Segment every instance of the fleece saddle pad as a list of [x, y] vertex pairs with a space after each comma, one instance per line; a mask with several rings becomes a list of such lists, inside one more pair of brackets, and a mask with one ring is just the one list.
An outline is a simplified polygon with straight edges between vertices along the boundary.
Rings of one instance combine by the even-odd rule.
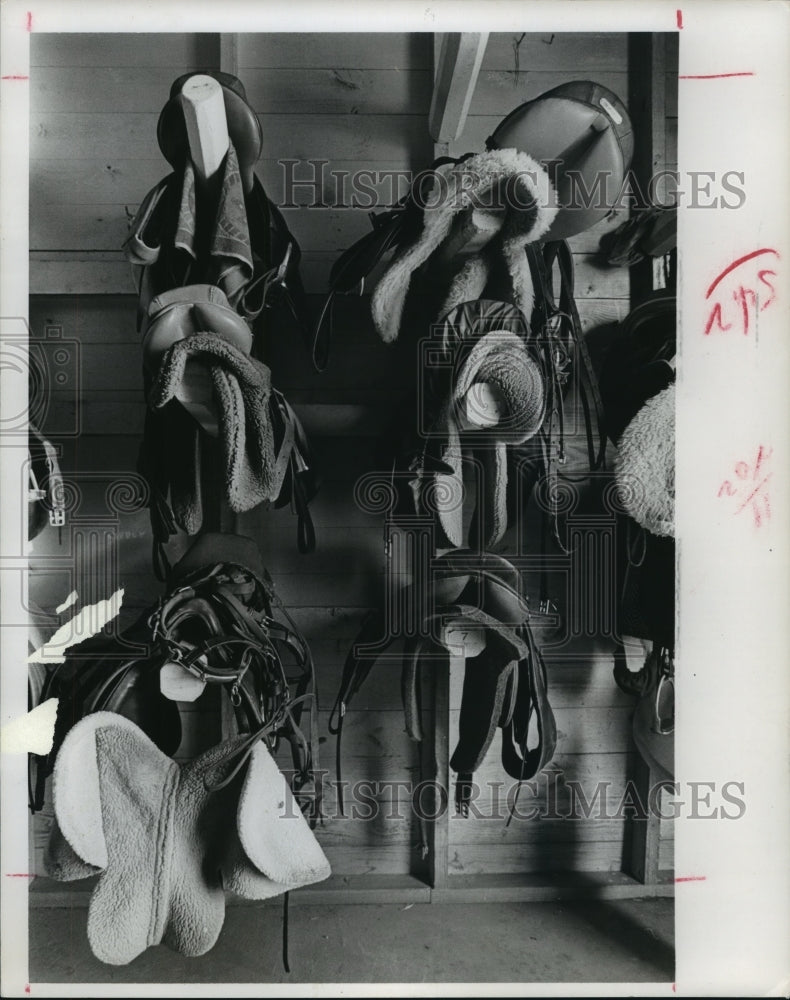
[[[435, 520], [439, 547], [462, 547], [465, 543], [463, 500], [465, 466], [477, 468], [476, 504], [470, 527], [470, 546], [486, 548], [499, 542], [507, 529], [507, 448], [523, 443], [537, 433], [544, 421], [544, 377], [526, 342], [526, 323], [517, 308], [502, 302], [483, 300], [464, 303], [449, 311], [434, 327], [424, 355], [421, 419], [424, 426], [418, 428], [419, 457], [407, 459], [416, 476], [411, 485], [416, 511]], [[468, 406], [479, 386], [485, 386], [498, 400], [498, 413], [491, 423], [468, 421]]]
[[543, 239], [556, 214], [553, 191], [546, 171], [534, 158], [513, 148], [478, 154], [448, 168], [436, 182], [436, 191], [425, 199], [422, 228], [412, 242], [402, 244], [377, 285], [370, 302], [375, 329], [386, 343], [398, 339], [408, 291], [413, 278], [451, 236], [456, 219], [478, 203], [487, 206], [493, 203], [504, 212], [505, 219], [497, 236], [483, 251], [466, 259], [450, 283], [439, 314], [462, 303], [482, 296], [493, 271], [502, 270], [507, 276], [513, 302], [527, 318], [531, 316], [534, 300], [534, 290], [529, 264], [524, 252], [525, 245]]
[[183, 766], [161, 753], [131, 721], [102, 711], [87, 717], [71, 730], [61, 749], [55, 766], [53, 791], [56, 821], [45, 860], [48, 874], [64, 882], [100, 873], [89, 907], [88, 936], [94, 954], [109, 965], [127, 964], [149, 947], [161, 943], [187, 956], [201, 956], [213, 947], [224, 923], [225, 889], [258, 901], [329, 877], [329, 864], [264, 743], [255, 743], [242, 770], [225, 785], [239, 751], [249, 742], [243, 738], [227, 741]]

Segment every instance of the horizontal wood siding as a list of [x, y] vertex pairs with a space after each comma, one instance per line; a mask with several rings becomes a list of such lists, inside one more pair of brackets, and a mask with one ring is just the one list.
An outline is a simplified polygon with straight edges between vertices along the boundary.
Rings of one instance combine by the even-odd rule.
[[[156, 146], [156, 122], [173, 80], [183, 72], [219, 66], [219, 37], [195, 35], [34, 35], [31, 39], [31, 326], [35, 338], [58, 334], [78, 359], [76, 382], [53, 390], [41, 423], [61, 446], [63, 470], [82, 490], [81, 521], [73, 514], [60, 542], [49, 530], [35, 540], [29, 580], [31, 598], [50, 611], [74, 588], [96, 600], [124, 586], [123, 626], [161, 593], [151, 571], [151, 537], [146, 510], [106, 511], [107, 486], [134, 476], [144, 411], [132, 275], [119, 250], [129, 222], [145, 194], [169, 169]], [[422, 871], [417, 823], [404, 802], [395, 808], [399, 782], [420, 779], [418, 748], [404, 731], [399, 672], [390, 662], [377, 665], [347, 714], [343, 747], [343, 780], [380, 782], [376, 818], [340, 814], [336, 806], [334, 740], [327, 735], [327, 721], [349, 647], [385, 582], [383, 518], [361, 511], [352, 498], [357, 478], [376, 467], [377, 438], [413, 378], [415, 360], [401, 349], [382, 344], [372, 328], [367, 295], [338, 300], [330, 369], [319, 376], [312, 369], [305, 344], [275, 328], [265, 332], [273, 382], [295, 406], [308, 432], [323, 485], [311, 508], [318, 536], [317, 552], [301, 557], [296, 551], [296, 523], [289, 510], [257, 510], [238, 518], [238, 530], [256, 537], [279, 594], [311, 645], [318, 671], [322, 765], [327, 771], [327, 820], [317, 833], [337, 875], [388, 875]], [[432, 35], [242, 35], [238, 41], [239, 74], [263, 127], [264, 151], [257, 173], [275, 203], [293, 202], [283, 211], [303, 251], [303, 274], [315, 310], [337, 254], [370, 230], [369, 209], [386, 207], [404, 193], [405, 175], [430, 164], [432, 145], [426, 128], [433, 80]], [[569, 804], [569, 781], [589, 790], [608, 782], [611, 797], [621, 794], [629, 773], [631, 705], [611, 681], [611, 645], [598, 636], [578, 636], [548, 653], [549, 683], [559, 731], [556, 758], [560, 804]], [[454, 151], [480, 150], [491, 129], [513, 106], [569, 79], [591, 78], [627, 95], [625, 35], [500, 35], [491, 35], [464, 133]], [[624, 819], [538, 820], [450, 816], [448, 869], [452, 878], [481, 873], [620, 870], [624, 846]], [[628, 310], [628, 272], [601, 267], [596, 255], [599, 237], [625, 217], [615, 216], [573, 240], [579, 310], [586, 330], [623, 319]], [[110, 557], [105, 579], [77, 561], [74, 532], [97, 530]], [[377, 204], [350, 206], [337, 185], [343, 174], [361, 170], [374, 176]], [[484, 814], [496, 782], [504, 780], [496, 740], [478, 776], [488, 790], [478, 804]], [[180, 759], [199, 749], [202, 702], [187, 712]], [[451, 678], [450, 745], [455, 746], [459, 700], [459, 677]], [[46, 816], [33, 826], [38, 871], [47, 830]], [[534, 798], [524, 789], [519, 807], [547, 801], [540, 786]], [[308, 159], [328, 161], [313, 185]], [[526, 586], [537, 594], [537, 573], [527, 573]], [[171, 546], [174, 559], [186, 545], [182, 538]]]

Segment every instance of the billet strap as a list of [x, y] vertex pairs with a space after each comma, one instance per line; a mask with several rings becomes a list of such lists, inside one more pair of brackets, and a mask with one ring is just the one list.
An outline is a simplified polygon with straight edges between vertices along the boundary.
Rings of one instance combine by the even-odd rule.
[[323, 301], [313, 333], [312, 358], [315, 371], [324, 372], [328, 364], [333, 328], [333, 306], [336, 295], [348, 293], [364, 283], [366, 278], [387, 252], [397, 245], [403, 232], [405, 206], [384, 212], [370, 214], [373, 229], [344, 252], [332, 267], [329, 280], [330, 288]]
[[373, 666], [379, 654], [385, 650], [398, 637], [388, 636], [378, 655], [358, 655], [357, 648], [371, 645], [382, 638], [386, 622], [382, 609], [372, 609], [365, 617], [358, 633], [348, 652], [344, 666], [340, 687], [330, 714], [328, 725], [329, 732], [336, 737], [336, 776], [338, 784], [338, 803], [340, 814], [344, 816], [344, 801], [342, 783], [342, 733], [346, 711], [354, 695], [358, 692]]
[[[560, 270], [561, 286], [559, 307], [563, 315], [570, 318], [569, 328], [579, 357], [581, 361], [579, 386], [581, 400], [584, 412], [591, 472], [605, 467], [606, 437], [603, 416], [603, 406], [595, 373], [583, 333], [580, 317], [574, 295], [574, 266], [572, 253], [566, 240], [562, 240], [547, 245], [546, 250], [551, 262], [556, 258]], [[593, 438], [592, 415], [590, 411], [590, 402], [594, 409], [595, 423], [598, 439], [598, 448], [596, 453]]]
[[[527, 625], [521, 630], [529, 649], [528, 656], [518, 663], [519, 674], [515, 708], [511, 722], [503, 728], [502, 743], [502, 763], [507, 774], [522, 783], [534, 777], [550, 762], [556, 749], [557, 735], [556, 721], [548, 699], [546, 669], [545, 662], [534, 640], [531, 628]], [[537, 730], [538, 744], [532, 749], [527, 749], [533, 714]], [[508, 820], [509, 825], [516, 805], [514, 800]]]
[[303, 428], [294, 410], [280, 392], [274, 391], [271, 405], [277, 405], [281, 421], [284, 425], [284, 438], [277, 457], [277, 476], [276, 481], [277, 499], [274, 506], [282, 506], [285, 501], [280, 498], [287, 495], [290, 486], [290, 504], [292, 512], [297, 518], [297, 547], [300, 554], [308, 554], [314, 551], [316, 546], [316, 537], [314, 525], [309, 509], [310, 498], [304, 484], [302, 476], [309, 468], [307, 457], [307, 443]]

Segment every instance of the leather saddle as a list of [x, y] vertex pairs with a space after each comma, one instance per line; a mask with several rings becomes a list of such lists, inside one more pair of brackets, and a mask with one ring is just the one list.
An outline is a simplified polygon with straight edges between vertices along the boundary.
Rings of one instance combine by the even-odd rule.
[[[471, 795], [471, 780], [491, 747], [497, 728], [502, 730], [502, 761], [505, 772], [518, 781], [529, 780], [551, 760], [556, 744], [556, 726], [548, 698], [545, 664], [531, 634], [528, 602], [522, 597], [518, 571], [503, 556], [458, 549], [438, 557], [432, 564], [430, 580], [424, 594], [412, 593], [420, 626], [418, 635], [405, 637], [401, 686], [407, 732], [415, 742], [424, 739], [421, 718], [421, 677], [426, 666], [448, 670], [456, 635], [475, 632], [484, 642], [483, 650], [466, 658], [458, 738], [450, 763], [457, 773], [456, 800], [458, 811], [465, 815]], [[359, 690], [378, 656], [400, 636], [386, 634], [386, 615], [379, 609], [369, 615], [347, 657], [340, 689], [329, 722], [330, 731], [337, 736], [338, 772], [343, 720], [350, 701]], [[529, 749], [529, 736], [537, 736], [537, 743]]]
[[[304, 702], [314, 688], [314, 668], [309, 648], [288, 616], [285, 623], [275, 618], [275, 607], [282, 609], [255, 542], [244, 536], [210, 532], [200, 536], [173, 569], [165, 594], [119, 637], [96, 636], [70, 649], [65, 661], [49, 675], [40, 699], [59, 698], [53, 748], [48, 756], [40, 759], [32, 805], [39, 809], [43, 803], [44, 781], [52, 770], [59, 749], [71, 728], [82, 718], [97, 711], [113, 712], [135, 723], [164, 755], [174, 756], [181, 742], [182, 734], [178, 703], [163, 694], [161, 671], [182, 671], [204, 686], [221, 684], [230, 699], [239, 733], [255, 736], [269, 719], [282, 716], [282, 726], [271, 735], [272, 743], [282, 737], [290, 743], [295, 771], [295, 792], [311, 781], [317, 758], [316, 711], [311, 710], [307, 736], [302, 730]], [[316, 788], [315, 803], [320, 808], [320, 790]]]

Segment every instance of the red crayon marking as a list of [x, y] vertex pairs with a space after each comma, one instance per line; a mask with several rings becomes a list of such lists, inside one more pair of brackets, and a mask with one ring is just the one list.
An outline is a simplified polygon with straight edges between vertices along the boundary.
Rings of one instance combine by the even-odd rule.
[[720, 331], [725, 331], [731, 329], [732, 324], [724, 324], [722, 316], [721, 305], [720, 303], [716, 303], [711, 313], [705, 328], [705, 335], [709, 335], [715, 321]]
[[27, 80], [30, 78], [25, 75], [3, 75], [0, 79], [7, 80]]
[[[737, 288], [733, 288], [729, 295], [721, 288], [714, 299], [704, 330], [706, 337], [715, 328], [721, 332], [732, 329], [736, 323], [745, 337], [749, 335], [752, 315], [754, 319], [755, 337], [757, 333], [757, 318], [776, 298], [776, 286], [770, 279], [776, 276], [777, 272], [766, 267], [756, 272], [756, 277], [746, 282], [742, 277], [742, 282]], [[779, 252], [772, 248], [764, 247], [743, 256], [731, 263], [712, 281], [705, 294], [705, 299], [710, 299], [714, 292], [727, 277], [747, 263], [768, 254], [780, 258]], [[769, 295], [761, 301], [759, 290], [762, 285], [768, 289]], [[734, 309], [728, 302], [735, 302]]]
[[[770, 253], [779, 258], [779, 253], [775, 249], [769, 248], [762, 248], [746, 255], [738, 259], [731, 264], [715, 279], [706, 292], [705, 299], [709, 298], [716, 286], [732, 271], [744, 263], [761, 255]], [[762, 272], [765, 273], [774, 273], [772, 272]]]
[[677, 28], [682, 29], [683, 27], [682, 12], [679, 8], [676, 12]]
[[31, 873], [6, 873], [6, 877], [25, 878], [33, 878], [36, 876]]
[[738, 77], [750, 77], [756, 74], [752, 71], [733, 72], [712, 74], [697, 74], [679, 75], [678, 79], [684, 80], [697, 79], [701, 80], [720, 79]]
[[735, 497], [740, 501], [733, 513], [737, 515], [742, 512], [747, 506], [751, 506], [755, 525], [758, 527], [771, 516], [771, 506], [767, 485], [772, 477], [771, 471], [763, 476], [762, 469], [763, 463], [768, 461], [772, 454], [772, 448], [766, 449], [760, 444], [754, 466], [741, 460], [734, 465], [735, 481], [725, 480], [718, 489], [717, 497]]
[[[703, 876], [686, 876], [684, 877], [678, 877], [674, 879], [675, 883], [689, 882], [696, 881], [705, 881], [707, 877]], [[674, 983], [673, 988], [674, 990]]]
[[29, 994], [31, 993], [31, 989], [30, 984], [27, 984], [25, 988], [25, 993]]
[[676, 985], [673, 981], [672, 986], [672, 990], [674, 994], [676, 991]]
[[31, 33], [32, 30], [32, 12], [28, 11], [26, 19], [26, 30]]

